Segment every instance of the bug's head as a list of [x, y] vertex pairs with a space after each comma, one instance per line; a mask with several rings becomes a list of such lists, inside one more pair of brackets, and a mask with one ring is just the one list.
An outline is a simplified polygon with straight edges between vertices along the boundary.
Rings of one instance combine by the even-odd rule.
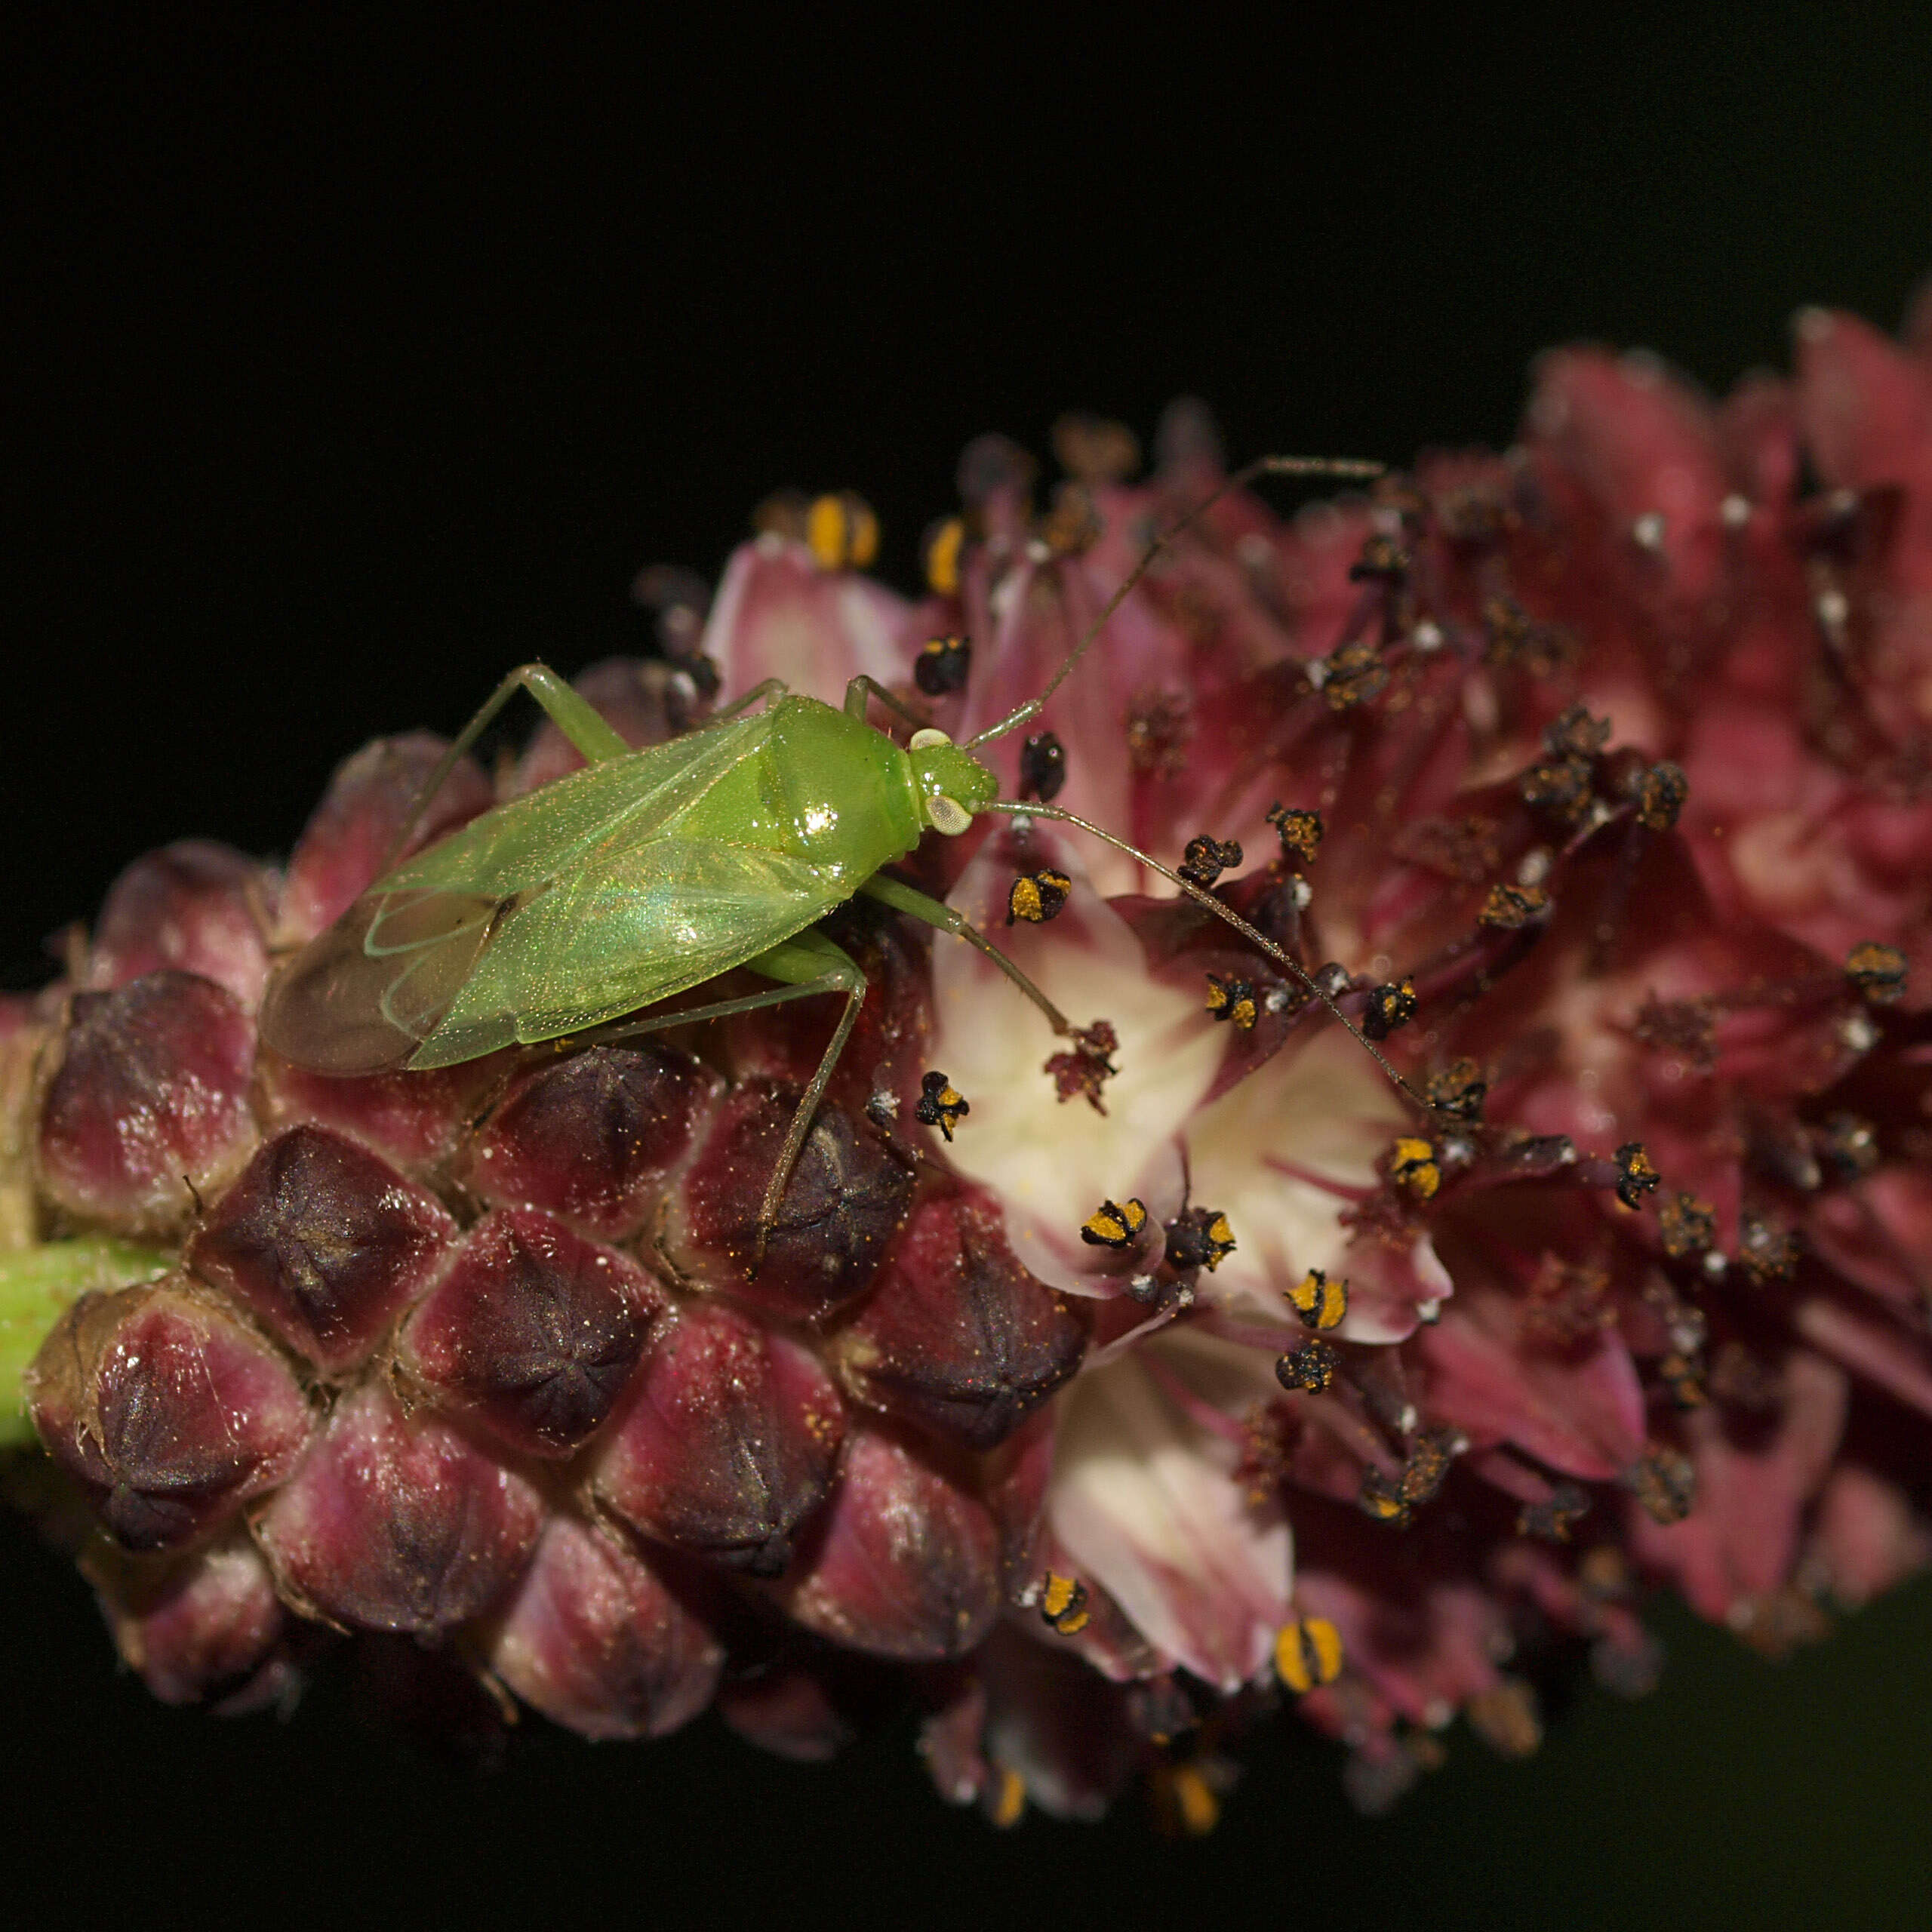
[[928, 824], [948, 835], [958, 835], [969, 829], [974, 815], [998, 796], [996, 776], [968, 752], [954, 745], [945, 733], [924, 728], [915, 733], [907, 746], [923, 816]]

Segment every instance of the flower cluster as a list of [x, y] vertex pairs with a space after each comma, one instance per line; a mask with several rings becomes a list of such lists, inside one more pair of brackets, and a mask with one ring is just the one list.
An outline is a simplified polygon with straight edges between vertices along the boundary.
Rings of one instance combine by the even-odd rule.
[[[1539, 1675], [1580, 1654], [1612, 1688], [1642, 1691], [1660, 1665], [1638, 1611], [1659, 1583], [1777, 1655], [1926, 1561], [1932, 1386], [1932, 328], [1900, 349], [1847, 317], [1810, 314], [1792, 380], [1755, 378], [1714, 407], [1651, 359], [1573, 349], [1543, 361], [1517, 448], [1440, 455], [1287, 520], [1227, 478], [1204, 411], [1170, 410], [1146, 481], [1128, 432], [1076, 418], [1055, 432], [1063, 481], [1041, 503], [1030, 460], [996, 437], [970, 446], [912, 601], [866, 574], [877, 531], [857, 498], [774, 499], [718, 585], [646, 572], [661, 656], [593, 667], [578, 688], [633, 746], [664, 740], [766, 678], [825, 697], [863, 675], [961, 741], [1038, 692], [1095, 625], [1097, 641], [1032, 730], [986, 745], [1003, 793], [1092, 822], [1132, 851], [1035, 811], [924, 842], [904, 871], [991, 936], [1075, 1026], [1058, 1038], [986, 953], [859, 901], [832, 921], [870, 988], [768, 1242], [755, 1230], [760, 1191], [836, 1015], [821, 1001], [411, 1073], [321, 1075], [263, 1048], [255, 1017], [279, 958], [327, 929], [372, 880], [442, 745], [422, 735], [374, 745], [346, 763], [284, 869], [186, 843], [131, 866], [55, 987], [7, 1007], [0, 1046], [0, 1287], [32, 1336], [38, 1504], [94, 1580], [122, 1654], [162, 1697], [259, 1706], [342, 1646], [494, 1690], [594, 1737], [660, 1734], [708, 1708], [768, 1749], [822, 1757], [870, 1714], [912, 1702], [941, 1793], [1010, 1823], [1026, 1804], [1091, 1817], [1137, 1779], [1180, 1829], [1211, 1824], [1239, 1730], [1285, 1706], [1348, 1745], [1349, 1789], [1376, 1808], [1434, 1761], [1457, 1715], [1506, 1753], [1534, 1748]], [[579, 761], [549, 725], [495, 781], [464, 759], [412, 835], [419, 846]]]

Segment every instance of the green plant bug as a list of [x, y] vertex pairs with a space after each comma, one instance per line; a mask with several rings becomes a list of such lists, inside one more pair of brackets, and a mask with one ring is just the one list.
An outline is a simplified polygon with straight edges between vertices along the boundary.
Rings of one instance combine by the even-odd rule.
[[[1227, 492], [1263, 474], [1373, 477], [1382, 466], [1348, 460], [1266, 457], [1238, 472], [1155, 539], [1041, 692], [963, 745], [923, 727], [903, 747], [866, 718], [874, 698], [917, 726], [920, 720], [869, 676], [854, 678], [839, 708], [767, 681], [685, 736], [634, 751], [588, 703], [544, 665], [528, 664], [509, 674], [451, 747], [412, 809], [414, 826], [451, 769], [518, 690], [526, 690], [586, 761], [585, 768], [483, 814], [431, 848], [387, 869], [336, 922], [290, 960], [270, 985], [260, 1019], [266, 1044], [295, 1063], [335, 1075], [441, 1067], [620, 1023], [626, 1035], [723, 1017], [814, 995], [842, 993], [846, 1007], [794, 1118], [759, 1208], [758, 1252], [866, 991], [862, 970], [816, 923], [860, 893], [961, 938], [989, 955], [1063, 1037], [1072, 1031], [1064, 1016], [991, 941], [950, 908], [884, 873], [930, 830], [958, 836], [987, 811], [1067, 823], [1132, 856], [1239, 931], [1324, 1003], [1405, 1094], [1415, 1097], [1386, 1059], [1296, 961], [1206, 890], [1097, 826], [1044, 803], [1000, 800], [995, 776], [972, 752], [1036, 718], [1163, 548]], [[768, 991], [636, 1018], [632, 1017], [740, 967], [774, 983]]]

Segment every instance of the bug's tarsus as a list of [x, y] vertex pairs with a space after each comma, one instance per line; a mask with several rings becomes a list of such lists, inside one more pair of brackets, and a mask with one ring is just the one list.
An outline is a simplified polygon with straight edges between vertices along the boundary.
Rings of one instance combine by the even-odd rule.
[[1259, 458], [1233, 474], [1155, 537], [1041, 692], [965, 743], [967, 750], [1001, 737], [1038, 715], [1133, 591], [1157, 556], [1227, 494], [1266, 475], [1370, 480], [1384, 473], [1385, 464], [1367, 459], [1318, 458], [1275, 455]]
[[868, 701], [874, 700], [915, 729], [925, 728], [931, 721], [869, 675], [860, 673], [848, 681], [844, 706], [846, 714], [860, 722], [866, 722]]
[[1146, 866], [1226, 923], [1287, 971], [1312, 997], [1318, 1000], [1374, 1060], [1392, 1084], [1425, 1115], [1433, 1116], [1435, 1109], [1413, 1088], [1384, 1055], [1341, 1009], [1333, 993], [1283, 949], [1216, 897], [1138, 848], [1088, 821], [1058, 808], [1025, 801], [996, 800], [983, 809], [1069, 824], [1085, 832]]

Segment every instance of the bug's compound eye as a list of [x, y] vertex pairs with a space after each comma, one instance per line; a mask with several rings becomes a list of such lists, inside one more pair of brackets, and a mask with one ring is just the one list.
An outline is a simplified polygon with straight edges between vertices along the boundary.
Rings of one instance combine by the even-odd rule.
[[908, 751], [916, 752], [937, 746], [949, 746], [952, 741], [946, 732], [933, 728], [924, 728], [915, 731], [908, 742]]
[[928, 796], [925, 801], [927, 814], [934, 828], [946, 836], [958, 836], [970, 830], [973, 822], [972, 815], [965, 808], [944, 794], [935, 793]]

